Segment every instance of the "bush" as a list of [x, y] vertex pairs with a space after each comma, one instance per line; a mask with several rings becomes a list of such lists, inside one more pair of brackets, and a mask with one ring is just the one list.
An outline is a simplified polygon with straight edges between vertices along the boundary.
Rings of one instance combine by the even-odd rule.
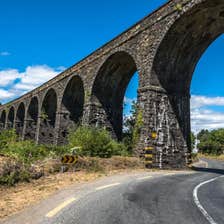
[[128, 154], [127, 152], [127, 148], [121, 143], [119, 143], [113, 140], [110, 135], [106, 130], [102, 129], [98, 129], [91, 127], [83, 126], [81, 127], [80, 127], [74, 131], [71, 130], [68, 139], [69, 137], [69, 146], [72, 147], [81, 147], [79, 151], [77, 153], [81, 155], [88, 156], [98, 156], [102, 158], [106, 158], [110, 157], [114, 155]]
[[3, 149], [8, 145], [17, 141], [17, 137], [16, 132], [14, 129], [9, 129], [11, 130], [5, 130], [1, 132], [0, 133], [0, 151], [2, 154]]
[[55, 157], [63, 155], [69, 152], [68, 147], [66, 146], [43, 145], [37, 145], [35, 142], [27, 140], [25, 141], [19, 141], [17, 137], [16, 133], [14, 129], [10, 130], [5, 130], [0, 133], [0, 153], [7, 156], [12, 157], [25, 164], [30, 164], [38, 160], [41, 160], [46, 157]]
[[31, 175], [28, 171], [24, 169], [25, 170], [15, 171], [14, 171], [6, 175], [0, 176], [0, 185], [4, 185], [13, 186], [20, 181], [23, 182], [29, 182], [31, 177]]
[[35, 161], [43, 158], [47, 156], [48, 154], [48, 153], [45, 147], [40, 145], [41, 146], [36, 145], [34, 142], [30, 141], [18, 141], [14, 142], [10, 142], [12, 143], [6, 145], [4, 149], [2, 150], [4, 155], [5, 155], [16, 158], [17, 159], [23, 163], [28, 164], [29, 164]]
[[58, 157], [59, 155], [59, 157], [68, 153], [69, 154], [71, 154], [70, 147], [69, 149], [68, 145], [61, 146], [51, 145], [42, 145], [48, 153], [48, 156], [54, 158]]
[[16, 182], [17, 183], [19, 180], [19, 176], [17, 172], [11, 172], [13, 173], [8, 174], [10, 175], [0, 176], [0, 184], [3, 185], [14, 186]]
[[[81, 146], [77, 153], [84, 156], [108, 158], [114, 155], [129, 156], [131, 152], [128, 152], [127, 147], [123, 143], [119, 143], [111, 138], [110, 134], [105, 129], [98, 129], [91, 127], [82, 127], [82, 126], [75, 130], [71, 130], [69, 136], [69, 144], [65, 146], [39, 145], [32, 141], [20, 141], [16, 134], [15, 130], [5, 130], [0, 133], [0, 152], [7, 164], [1, 164], [0, 169], [0, 184], [14, 185], [16, 183], [20, 181], [28, 181], [33, 178], [38, 178], [43, 175], [42, 171], [35, 168], [35, 164], [39, 164], [45, 158], [57, 158], [65, 154], [72, 154], [71, 148]], [[97, 158], [91, 158], [91, 159], [86, 167], [88, 171], [103, 171], [104, 167], [100, 165]]]
[[213, 141], [209, 140], [204, 142], [199, 143], [198, 147], [200, 152], [207, 154], [216, 155], [221, 155], [223, 153], [224, 149], [224, 145], [222, 145], [218, 142]]
[[224, 129], [218, 129], [216, 130], [209, 131], [207, 130], [202, 130], [198, 135], [200, 142], [198, 145], [199, 151], [202, 153], [214, 155], [220, 155], [224, 153]]

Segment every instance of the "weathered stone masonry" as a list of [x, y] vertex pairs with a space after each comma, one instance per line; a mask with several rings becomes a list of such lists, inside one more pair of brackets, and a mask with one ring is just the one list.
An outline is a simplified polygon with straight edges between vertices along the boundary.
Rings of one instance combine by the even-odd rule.
[[[56, 144], [65, 144], [68, 128], [82, 123], [105, 127], [118, 139], [122, 139], [122, 107], [125, 90], [133, 74], [137, 71], [139, 75], [138, 104], [143, 113], [143, 124], [140, 138], [136, 152], [140, 154], [145, 146], [154, 146], [153, 166], [163, 168], [183, 168], [190, 160], [190, 84], [194, 69], [200, 57], [204, 51], [224, 30], [224, 0], [171, 0], [165, 5], [139, 22], [129, 29], [81, 61], [38, 88], [11, 102], [0, 107], [0, 129], [15, 128], [21, 139], [34, 139], [37, 143]], [[154, 130], [157, 134], [157, 138], [153, 140], [149, 137]]]

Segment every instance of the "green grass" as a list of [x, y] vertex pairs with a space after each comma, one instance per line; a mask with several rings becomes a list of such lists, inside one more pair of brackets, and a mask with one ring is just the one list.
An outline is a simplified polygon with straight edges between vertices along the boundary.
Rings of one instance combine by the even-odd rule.
[[104, 158], [109, 158], [114, 155], [119, 155], [128, 156], [129, 154], [127, 147], [123, 143], [119, 143], [111, 138], [110, 134], [105, 130], [104, 129], [100, 129], [87, 126], [82, 126], [80, 127], [74, 131], [71, 130], [68, 138], [69, 140], [69, 147], [71, 148], [76, 147], [80, 147], [77, 153], [83, 156], [88, 156], [92, 157], [94, 156]]
[[[11, 170], [0, 176], [0, 184], [4, 184], [13, 185], [20, 181], [29, 181], [32, 176], [30, 167], [34, 164], [44, 160], [47, 158], [59, 158], [63, 155], [72, 153], [71, 149], [75, 147], [79, 147], [77, 154], [81, 156], [96, 157], [105, 158], [109, 158], [115, 155], [122, 156], [130, 156], [130, 152], [128, 152], [127, 146], [112, 139], [110, 135], [106, 130], [93, 128], [93, 127], [82, 126], [75, 130], [70, 130], [70, 133], [68, 137], [69, 142], [68, 145], [63, 146], [43, 145], [38, 145], [31, 141], [20, 141], [17, 135], [15, 130], [5, 130], [0, 133], [0, 154], [12, 160], [8, 162], [14, 163], [14, 160], [17, 164], [17, 168], [9, 163], [9, 166], [5, 168]], [[98, 164], [98, 160], [91, 160], [91, 164], [89, 164], [88, 169], [94, 172], [102, 169]]]

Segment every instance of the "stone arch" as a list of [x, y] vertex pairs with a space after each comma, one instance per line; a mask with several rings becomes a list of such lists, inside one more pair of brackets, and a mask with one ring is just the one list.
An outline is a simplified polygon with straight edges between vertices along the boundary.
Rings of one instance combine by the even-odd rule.
[[5, 128], [6, 118], [6, 112], [4, 109], [1, 114], [0, 121], [0, 125], [1, 125], [0, 129], [4, 129]]
[[41, 106], [40, 123], [39, 142], [39, 143], [48, 144], [53, 144], [55, 139], [55, 126], [56, 122], [57, 104], [57, 95], [56, 91], [52, 88], [48, 90], [45, 95]]
[[[190, 129], [191, 131], [190, 120], [190, 86], [194, 70], [201, 56], [211, 43], [220, 35], [224, 32], [224, 2], [221, 0], [205, 0], [198, 3], [187, 10], [182, 10], [176, 20], [172, 23], [158, 46], [156, 54], [154, 58], [151, 74], [151, 85], [159, 87], [157, 93], [153, 93], [157, 101], [153, 110], [158, 111], [153, 122], [156, 126], [156, 130], [159, 134], [161, 140], [160, 144], [166, 155], [166, 159], [161, 159], [165, 166], [169, 166], [172, 162], [176, 166], [182, 166], [184, 161], [189, 162], [189, 157], [191, 150]], [[169, 161], [168, 156], [172, 156], [175, 162]], [[162, 122], [160, 115], [164, 117]], [[157, 159], [159, 162], [159, 154]]]
[[26, 125], [25, 134], [24, 138], [27, 139], [32, 139], [34, 140], [36, 135], [37, 127], [38, 118], [39, 102], [37, 97], [36, 96], [32, 98], [30, 102], [27, 110]]
[[9, 109], [7, 123], [7, 128], [11, 129], [12, 128], [14, 127], [14, 122], [15, 114], [15, 110], [13, 106]]
[[96, 123], [101, 126], [105, 126], [112, 134], [115, 137], [119, 140], [122, 138], [123, 110], [123, 102], [125, 91], [131, 78], [137, 70], [137, 66], [132, 56], [124, 51], [120, 51], [113, 54], [109, 57], [106, 60], [99, 70], [95, 79], [94, 82], [91, 95], [91, 100], [93, 104], [92, 113], [96, 116], [90, 119], [90, 123]]
[[69, 79], [69, 80], [66, 85], [63, 95], [61, 103], [60, 114], [60, 122], [59, 135], [58, 144], [62, 144], [67, 142], [66, 139], [69, 129], [79, 125], [81, 122], [83, 114], [85, 93], [84, 90], [83, 82], [80, 76], [76, 75]]
[[206, 0], [190, 9], [174, 22], [164, 37], [159, 46], [153, 64], [151, 84], [153, 85], [160, 86], [168, 92], [179, 93], [184, 93], [189, 92], [192, 76], [195, 68], [201, 56], [211, 43], [224, 32], [224, 2], [221, 0]]
[[23, 132], [24, 123], [25, 117], [25, 106], [23, 102], [22, 101], [19, 105], [19, 106], [16, 113], [15, 125], [16, 133], [21, 136], [22, 136]]

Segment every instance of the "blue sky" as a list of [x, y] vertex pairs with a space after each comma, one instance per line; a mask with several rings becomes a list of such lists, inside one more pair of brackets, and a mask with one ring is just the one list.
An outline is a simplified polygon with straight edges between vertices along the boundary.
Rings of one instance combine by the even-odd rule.
[[11, 53], [10, 57], [1, 58], [0, 69], [15, 67], [20, 70], [24, 70], [27, 66], [39, 64], [46, 64], [51, 67], [65, 66], [66, 67], [70, 66], [90, 53], [132, 25], [153, 10], [165, 2], [164, 0], [141, 0], [137, 1], [119, 0], [108, 1], [102, 0], [21, 0], [8, 0], [1, 2], [0, 25], [1, 29], [0, 42], [1, 51], [6, 51]]
[[[78, 0], [8, 0], [1, 2], [0, 25], [1, 29], [0, 42], [0, 101], [4, 103], [40, 85], [75, 63], [111, 39], [166, 2], [165, 0], [140, 0], [136, 1], [120, 0], [107, 1], [103, 0], [88, 0], [84, 1]], [[224, 126], [224, 90], [223, 86], [224, 80], [223, 51], [224, 53], [224, 36], [220, 36], [207, 50], [199, 62], [193, 77], [191, 89], [192, 97], [192, 126], [194, 130], [205, 128], [216, 128]], [[125, 114], [129, 113], [130, 105], [130, 101], [136, 98], [137, 80], [137, 76], [134, 76], [127, 89], [125, 101], [127, 106], [125, 108]]]

